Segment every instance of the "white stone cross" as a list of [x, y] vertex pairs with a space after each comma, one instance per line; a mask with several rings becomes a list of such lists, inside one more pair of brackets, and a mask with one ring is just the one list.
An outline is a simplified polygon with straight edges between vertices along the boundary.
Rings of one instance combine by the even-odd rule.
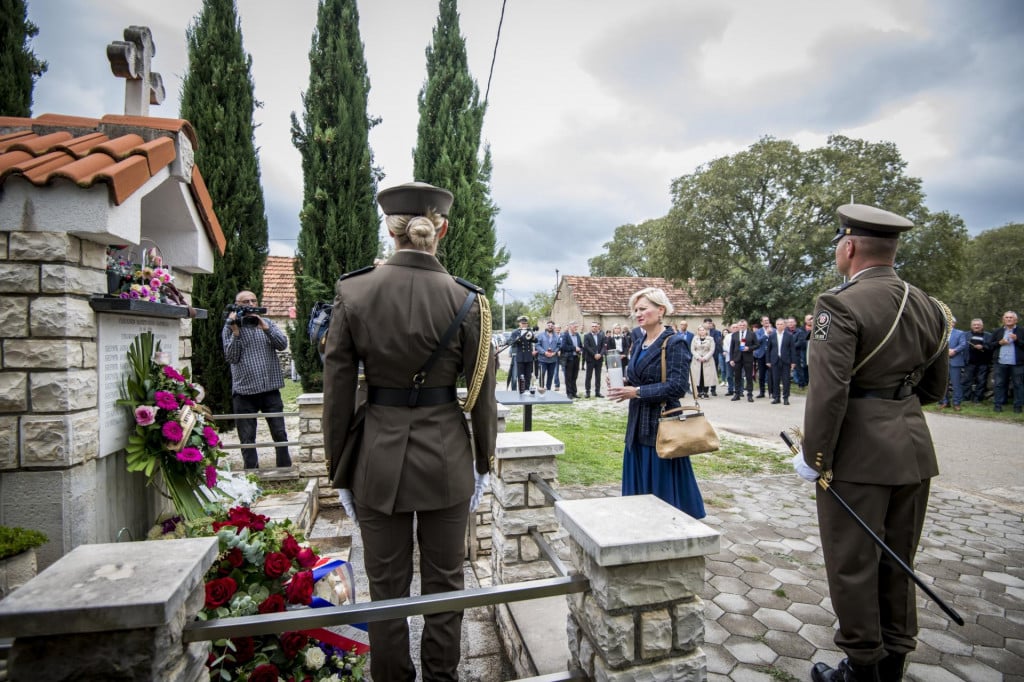
[[114, 41], [107, 46], [107, 55], [113, 74], [126, 79], [125, 100], [125, 115], [148, 116], [150, 104], [159, 105], [166, 95], [160, 74], [151, 72], [151, 61], [156, 52], [150, 28], [142, 26], [130, 26], [124, 30], [124, 41]]

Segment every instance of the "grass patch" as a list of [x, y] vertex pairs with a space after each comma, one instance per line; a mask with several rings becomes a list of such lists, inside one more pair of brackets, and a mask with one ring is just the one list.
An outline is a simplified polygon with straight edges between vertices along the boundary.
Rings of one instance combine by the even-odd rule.
[[[627, 415], [625, 405], [596, 399], [580, 401], [567, 405], [547, 405], [533, 409], [533, 429], [546, 432], [564, 443], [566, 448], [565, 454], [558, 458], [559, 483], [570, 485], [596, 485], [613, 483], [621, 480], [622, 462]], [[790, 471], [789, 455], [777, 449], [762, 447], [740, 438], [722, 437], [722, 447], [718, 452], [693, 456], [691, 462], [698, 480], [723, 475], [749, 475], [786, 473]], [[522, 431], [522, 406], [511, 406], [506, 425], [508, 431]], [[722, 498], [732, 498], [732, 493], [722, 493]]]
[[773, 590], [773, 594], [781, 598], [786, 598], [787, 596], [785, 590], [781, 588], [776, 588], [778, 589]]
[[943, 409], [936, 404], [929, 405], [923, 408], [925, 412], [976, 419], [998, 421], [1002, 422], [1024, 424], [1024, 414], [1013, 413], [1012, 402], [1003, 406], [1003, 411], [998, 413], [994, 411], [992, 402], [976, 405], [966, 402], [961, 405], [961, 412], [955, 412], [951, 406]]
[[800, 682], [798, 678], [784, 670], [775, 666], [768, 666], [764, 667], [760, 666], [756, 666], [755, 669], [780, 682]]
[[297, 411], [298, 407], [297, 401], [298, 397], [304, 393], [300, 382], [286, 378], [284, 387], [281, 390], [281, 394], [284, 405], [284, 411]]

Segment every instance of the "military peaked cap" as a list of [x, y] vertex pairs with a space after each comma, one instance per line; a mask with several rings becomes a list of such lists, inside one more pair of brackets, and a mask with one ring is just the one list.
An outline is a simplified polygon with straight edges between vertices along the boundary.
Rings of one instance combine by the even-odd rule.
[[446, 217], [453, 202], [453, 194], [447, 190], [421, 182], [411, 182], [386, 189], [379, 192], [377, 196], [377, 200], [385, 215], [414, 215], [423, 216], [432, 210]]
[[907, 219], [894, 213], [871, 206], [858, 204], [847, 204], [838, 207], [837, 212], [839, 220], [839, 227], [831, 243], [836, 244], [843, 236], [864, 236], [898, 239], [899, 234], [914, 227], [914, 223]]

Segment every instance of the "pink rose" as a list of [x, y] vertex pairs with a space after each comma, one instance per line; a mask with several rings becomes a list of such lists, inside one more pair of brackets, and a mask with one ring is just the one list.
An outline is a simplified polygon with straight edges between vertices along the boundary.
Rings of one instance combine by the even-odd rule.
[[148, 283], [150, 287], [155, 290], [159, 289], [161, 285], [161, 280], [155, 277]]
[[162, 428], [162, 435], [168, 440], [175, 442], [180, 441], [183, 435], [182, 427], [177, 421], [167, 421]]
[[176, 454], [177, 459], [182, 462], [197, 462], [202, 461], [203, 456], [200, 450], [194, 447], [186, 447]]
[[209, 447], [216, 447], [220, 444], [220, 439], [215, 429], [209, 426], [205, 426], [203, 430], [203, 437]]
[[147, 426], [155, 423], [156, 411], [152, 406], [143, 405], [136, 408], [134, 412], [137, 424], [141, 426]]

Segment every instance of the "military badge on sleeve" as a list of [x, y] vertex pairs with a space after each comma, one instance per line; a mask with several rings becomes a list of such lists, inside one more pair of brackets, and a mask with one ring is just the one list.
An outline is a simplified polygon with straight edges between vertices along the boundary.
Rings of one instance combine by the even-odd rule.
[[825, 310], [820, 310], [815, 316], [812, 336], [813, 340], [820, 341], [827, 341], [831, 320], [831, 313]]

